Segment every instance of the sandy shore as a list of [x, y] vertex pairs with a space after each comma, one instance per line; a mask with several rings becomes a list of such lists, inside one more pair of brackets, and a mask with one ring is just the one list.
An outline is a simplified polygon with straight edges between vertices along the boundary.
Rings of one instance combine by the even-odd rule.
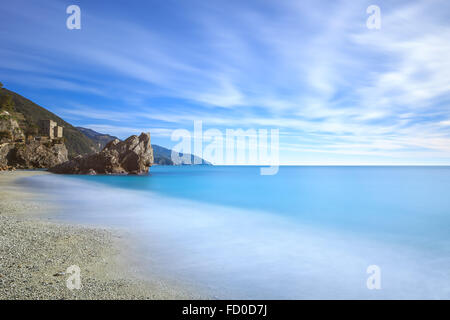
[[[28, 192], [13, 182], [16, 178], [49, 173], [34, 171], [17, 171], [15, 172], [0, 172], [0, 299], [191, 299], [199, 297], [180, 286], [159, 281], [142, 280], [123, 259], [126, 243], [119, 231], [78, 226], [49, 222], [42, 218], [38, 218], [38, 213], [50, 213], [58, 208], [49, 201], [48, 196]], [[77, 265], [81, 271], [81, 289], [69, 289], [66, 282], [71, 275], [65, 273], [68, 266]]]

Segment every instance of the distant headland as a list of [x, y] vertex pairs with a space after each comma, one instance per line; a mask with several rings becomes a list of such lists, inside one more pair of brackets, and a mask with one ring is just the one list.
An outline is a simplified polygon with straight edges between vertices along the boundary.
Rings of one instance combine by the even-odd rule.
[[[0, 170], [51, 168], [56, 168], [50, 171], [61, 173], [63, 166], [68, 173], [114, 173], [146, 173], [150, 165], [181, 165], [195, 163], [210, 165], [210, 163], [193, 155], [189, 155], [190, 163], [177, 162], [171, 159], [171, 150], [158, 145], [150, 145], [146, 147], [151, 153], [151, 163], [147, 162], [150, 154], [140, 155], [146, 159], [141, 162], [137, 160], [133, 166], [124, 164], [122, 159], [110, 160], [105, 162], [106, 153], [111, 151], [112, 146], [122, 147], [142, 137], [132, 136], [122, 142], [117, 137], [97, 132], [91, 129], [80, 127], [75, 127], [53, 113], [20, 95], [3, 87], [0, 82]], [[148, 164], [147, 170], [142, 167], [142, 163]], [[101, 159], [100, 163], [94, 164], [95, 159]], [[106, 167], [101, 169], [101, 160]], [[108, 145], [108, 152], [103, 149]], [[129, 155], [126, 161], [131, 161]], [[147, 142], [150, 143], [150, 135]]]

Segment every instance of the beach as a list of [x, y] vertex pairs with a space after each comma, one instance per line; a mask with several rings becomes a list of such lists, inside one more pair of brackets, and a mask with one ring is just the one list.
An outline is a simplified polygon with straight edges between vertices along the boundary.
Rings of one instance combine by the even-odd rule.
[[[129, 251], [126, 237], [117, 230], [46, 221], [42, 214], [48, 215], [61, 209], [51, 201], [51, 195], [31, 192], [14, 183], [16, 179], [49, 173], [42, 171], [0, 171], [0, 299], [173, 299], [192, 299], [200, 297], [180, 286], [155, 279], [143, 279], [127, 259], [125, 253]], [[80, 267], [80, 289], [68, 289], [67, 281], [71, 275], [66, 273], [67, 268], [74, 265]]]

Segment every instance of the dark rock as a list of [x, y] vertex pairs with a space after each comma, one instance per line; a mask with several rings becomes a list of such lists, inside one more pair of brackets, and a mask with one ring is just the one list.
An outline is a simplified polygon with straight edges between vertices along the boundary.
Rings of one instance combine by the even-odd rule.
[[64, 144], [56, 144], [50, 143], [46, 144], [42, 144], [35, 141], [27, 144], [17, 144], [16, 147], [14, 156], [13, 156], [16, 169], [17, 168], [47, 168], [52, 167], [65, 162], [68, 160], [68, 152]]
[[16, 119], [6, 111], [0, 111], [0, 143], [1, 143], [19, 140], [23, 140], [25, 137]]
[[15, 144], [9, 143], [4, 143], [0, 144], [0, 166], [3, 170], [7, 170], [9, 166], [10, 161], [14, 154]]
[[56, 277], [59, 276], [64, 276], [65, 274], [65, 272], [58, 272], [52, 275]]
[[131, 136], [122, 142], [117, 139], [110, 141], [101, 152], [91, 155], [83, 156], [79, 156], [71, 160], [56, 166], [48, 170], [54, 173], [67, 174], [140, 174], [147, 173], [149, 168], [153, 163], [153, 150], [151, 146], [149, 133], [142, 133], [139, 137], [135, 135]]

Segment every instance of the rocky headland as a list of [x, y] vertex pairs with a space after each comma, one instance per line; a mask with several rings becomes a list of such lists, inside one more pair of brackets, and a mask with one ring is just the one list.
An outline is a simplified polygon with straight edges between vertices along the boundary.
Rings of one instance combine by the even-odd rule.
[[149, 168], [153, 163], [153, 150], [151, 144], [149, 133], [141, 133], [140, 136], [133, 135], [123, 141], [115, 139], [108, 143], [101, 152], [95, 154], [84, 156], [78, 156], [71, 160], [55, 166], [49, 169], [50, 172], [61, 174], [89, 174], [93, 175], [98, 174], [143, 174], [148, 173]]
[[35, 136], [26, 135], [16, 119], [17, 113], [13, 114], [6, 111], [0, 111], [0, 170], [28, 169], [53, 167], [68, 160], [68, 151], [62, 139], [47, 139], [37, 140]]

